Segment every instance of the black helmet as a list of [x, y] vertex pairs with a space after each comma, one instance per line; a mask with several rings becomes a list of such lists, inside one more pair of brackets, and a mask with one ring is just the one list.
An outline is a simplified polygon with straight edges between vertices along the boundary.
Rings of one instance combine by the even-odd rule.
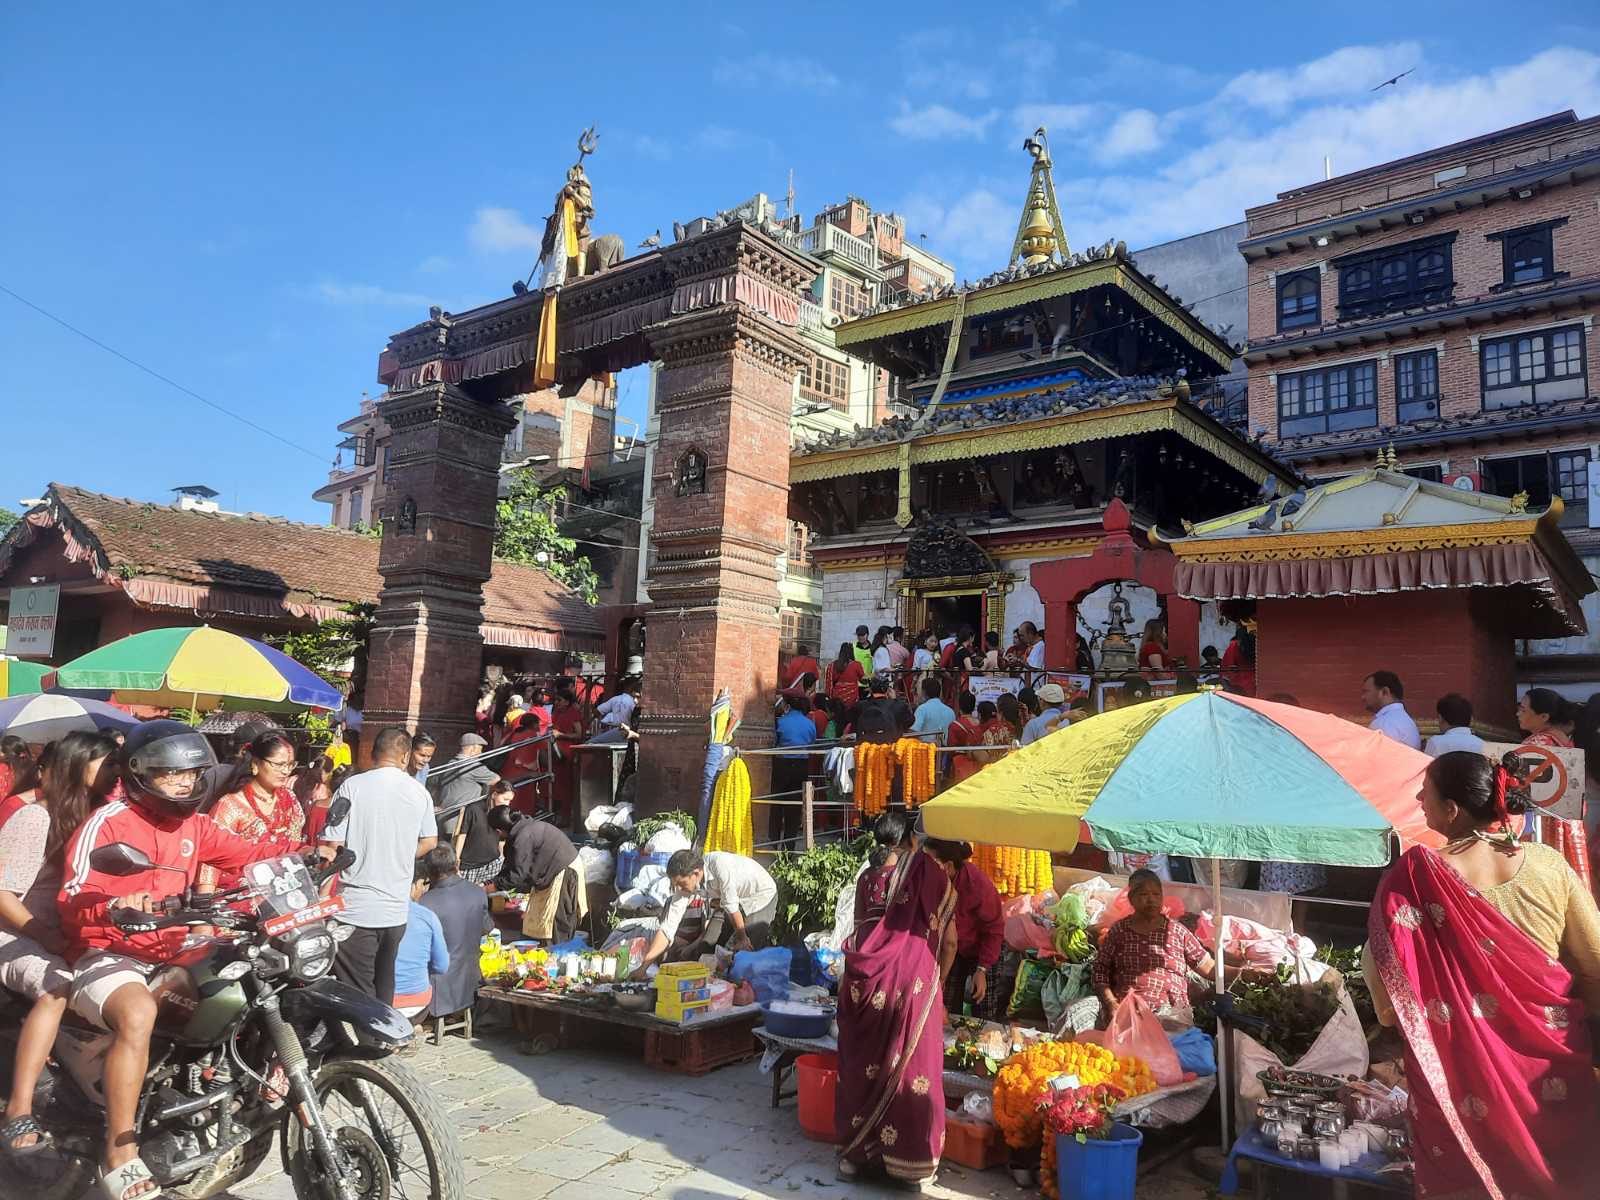
[[[208, 740], [191, 726], [177, 720], [156, 720], [142, 723], [128, 734], [123, 746], [124, 780], [129, 799], [157, 816], [182, 819], [198, 811], [210, 797], [216, 782], [218, 762]], [[191, 794], [181, 797], [168, 794], [156, 786], [153, 778], [162, 771], [199, 769], [201, 773]]]

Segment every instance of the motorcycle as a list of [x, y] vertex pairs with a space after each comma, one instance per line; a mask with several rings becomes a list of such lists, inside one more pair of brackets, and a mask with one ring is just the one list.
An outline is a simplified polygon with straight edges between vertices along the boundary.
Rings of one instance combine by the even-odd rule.
[[[160, 903], [156, 913], [117, 908], [110, 919], [128, 933], [183, 926], [217, 931], [191, 940], [149, 977], [159, 1010], [135, 1124], [141, 1156], [169, 1198], [203, 1200], [251, 1176], [281, 1133], [281, 1158], [298, 1200], [463, 1200], [466, 1182], [459, 1147], [441, 1107], [414, 1073], [388, 1055], [412, 1038], [412, 1026], [394, 1009], [328, 976], [342, 928], [328, 923], [343, 904], [319, 894], [322, 882], [355, 861], [345, 849], [316, 871], [295, 856], [267, 860], [245, 867], [242, 885], [225, 893], [197, 894], [191, 888]], [[53, 1138], [60, 1171], [41, 1179], [38, 1168], [0, 1159], [0, 1195], [43, 1200], [76, 1200], [96, 1179], [105, 1135], [102, 1073], [111, 1035], [68, 1014], [35, 1094], [34, 1115]], [[98, 872], [129, 877], [157, 868], [140, 850], [121, 843], [96, 848], [90, 862]], [[0, 991], [0, 1078], [8, 1078], [26, 1002]]]

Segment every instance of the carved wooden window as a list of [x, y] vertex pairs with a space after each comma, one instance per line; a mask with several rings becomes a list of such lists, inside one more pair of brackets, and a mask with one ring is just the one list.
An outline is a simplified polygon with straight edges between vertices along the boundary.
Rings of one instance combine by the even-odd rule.
[[831, 276], [830, 287], [830, 310], [845, 320], [859, 315], [866, 307], [866, 290], [842, 275], [836, 273]]
[[1567, 223], [1567, 217], [1489, 234], [1487, 240], [1501, 242], [1503, 281], [1493, 290], [1502, 290], [1530, 283], [1565, 278], [1567, 273], [1555, 271], [1553, 231]]
[[1278, 330], [1281, 332], [1320, 324], [1319, 302], [1320, 284], [1319, 272], [1314, 269], [1279, 276], [1277, 280]]
[[1333, 263], [1339, 271], [1339, 316], [1344, 319], [1368, 316], [1449, 299], [1453, 287], [1452, 250], [1455, 233], [1340, 258]]

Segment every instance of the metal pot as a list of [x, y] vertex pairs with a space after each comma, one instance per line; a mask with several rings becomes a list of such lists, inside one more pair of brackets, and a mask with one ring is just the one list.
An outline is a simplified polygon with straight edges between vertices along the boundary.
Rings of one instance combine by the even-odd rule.
[[1258, 1119], [1258, 1128], [1261, 1138], [1269, 1145], [1278, 1143], [1283, 1131], [1282, 1120], [1264, 1117]]
[[1336, 1102], [1318, 1104], [1312, 1123], [1312, 1130], [1315, 1135], [1336, 1137], [1346, 1129], [1346, 1116], [1342, 1105]]

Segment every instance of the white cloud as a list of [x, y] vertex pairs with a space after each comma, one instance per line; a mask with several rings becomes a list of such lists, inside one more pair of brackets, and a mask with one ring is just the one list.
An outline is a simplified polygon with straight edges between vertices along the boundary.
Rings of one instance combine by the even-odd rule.
[[424, 274], [439, 274], [450, 270], [453, 266], [452, 260], [442, 255], [432, 255], [424, 259], [417, 267], [418, 272]]
[[479, 250], [496, 253], [517, 250], [539, 249], [542, 239], [542, 231], [524, 221], [516, 210], [498, 207], [485, 207], [478, 210], [468, 232], [469, 241]]
[[664, 139], [644, 134], [636, 134], [631, 139], [632, 149], [642, 157], [663, 161], [670, 159], [672, 155], [672, 145]]
[[317, 284], [311, 291], [316, 297], [326, 303], [339, 306], [375, 306], [426, 307], [430, 302], [428, 297], [415, 293], [394, 291], [377, 285], [340, 283], [326, 280]]
[[982, 141], [988, 129], [1000, 115], [998, 108], [981, 114], [967, 115], [940, 104], [933, 104], [914, 110], [907, 100], [901, 99], [899, 114], [889, 119], [890, 128], [905, 137], [917, 140], [956, 139], [968, 138]]
[[[1079, 106], [1022, 106], [1011, 115], [1020, 129], [1043, 121], [1054, 137], [1058, 187], [1070, 241], [1075, 248], [1119, 237], [1135, 248], [1242, 221], [1247, 207], [1268, 203], [1283, 191], [1322, 179], [1323, 155], [1331, 156], [1335, 173], [1348, 173], [1570, 108], [1584, 116], [1600, 112], [1600, 54], [1559, 46], [1512, 65], [1443, 79], [1426, 69], [1374, 94], [1367, 90], [1408, 63], [1370, 80], [1365, 66], [1391, 60], [1331, 54], [1316, 62], [1345, 62], [1361, 87], [1344, 94], [1313, 94], [1336, 85], [1315, 63], [1284, 69], [1281, 81], [1301, 98], [1282, 114], [1240, 102], [1238, 76], [1198, 106], [1136, 117], [1127, 112], [1105, 128], [1096, 109], [1066, 135]], [[928, 185], [902, 207], [910, 228], [926, 228], [930, 251], [955, 259], [963, 272], [974, 277], [1003, 265], [1023, 197], [1025, 175], [969, 184], [965, 192]], [[1131, 158], [1140, 144], [1163, 134], [1171, 150], [1148, 164]], [[1119, 169], [1101, 174], [1084, 168], [1097, 157], [1107, 162], [1116, 156], [1095, 152], [1098, 144], [1127, 152]], [[1088, 158], [1073, 161], [1065, 151], [1068, 143], [1085, 148]], [[982, 219], [995, 221], [995, 231], [983, 233]]]
[[[1402, 42], [1389, 45], [1344, 47], [1317, 59], [1288, 69], [1253, 70], [1236, 76], [1223, 88], [1218, 98], [1281, 113], [1299, 101], [1361, 95], [1390, 78], [1419, 65], [1423, 53], [1417, 42]], [[1412, 75], [1396, 86], [1416, 85], [1417, 77]]]
[[1103, 136], [1092, 138], [1097, 155], [1102, 161], [1111, 162], [1147, 154], [1162, 144], [1162, 138], [1157, 115], [1146, 109], [1132, 109], [1118, 116]]
[[841, 80], [824, 64], [809, 58], [759, 53], [734, 59], [721, 59], [713, 69], [713, 79], [723, 85], [747, 88], [791, 88], [814, 92], [831, 91], [839, 86]]

